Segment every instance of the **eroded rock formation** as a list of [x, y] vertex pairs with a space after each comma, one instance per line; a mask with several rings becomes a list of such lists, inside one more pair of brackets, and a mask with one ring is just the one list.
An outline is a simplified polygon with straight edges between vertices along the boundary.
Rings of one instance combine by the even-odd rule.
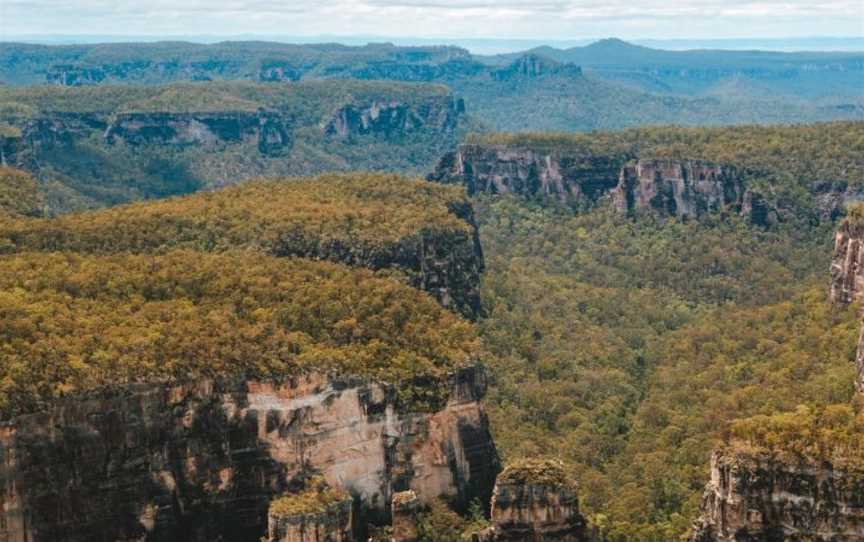
[[531, 150], [504, 146], [469, 145], [460, 145], [457, 151], [444, 156], [433, 173], [429, 175], [429, 180], [449, 184], [464, 184], [471, 195], [478, 193], [501, 194], [516, 194], [529, 197], [546, 196], [568, 203], [587, 203], [595, 201], [617, 185], [619, 172], [623, 164], [623, 158], [601, 156], [595, 157], [573, 156], [551, 152], [543, 153]]
[[794, 464], [769, 455], [720, 450], [712, 456], [711, 480], [707, 485], [703, 499], [702, 513], [690, 538], [691, 542], [779, 542], [785, 540], [847, 542], [864, 540], [864, 480], [826, 463], [817, 464], [809, 463]]
[[653, 212], [666, 216], [681, 218], [696, 218], [705, 214], [733, 208], [739, 211], [744, 197], [744, 188], [741, 176], [734, 167], [691, 161], [669, 160], [639, 160], [634, 164], [625, 166], [621, 171], [618, 185], [612, 192], [613, 203], [620, 211], [632, 214], [642, 212]]
[[350, 498], [330, 506], [324, 511], [312, 514], [300, 514], [292, 516], [269, 516], [268, 525], [268, 536], [265, 542], [351, 542], [355, 540], [352, 529], [352, 501]]
[[864, 224], [850, 218], [841, 223], [835, 235], [835, 244], [831, 267], [831, 279], [830, 298], [833, 303], [841, 305], [846, 305], [850, 303], [860, 303], [864, 290], [864, 246]]
[[317, 472], [334, 486], [346, 489], [358, 504], [359, 521], [386, 518], [392, 493], [413, 488], [422, 499], [448, 497], [463, 505], [475, 498], [488, 498], [498, 469], [497, 457], [480, 400], [486, 385], [482, 369], [468, 368], [452, 376], [449, 401], [432, 413], [406, 412], [394, 387], [372, 382], [310, 375], [278, 385], [258, 382], [202, 382], [184, 385], [138, 385], [64, 401], [49, 411], [17, 418], [5, 423], [0, 431], [0, 504], [0, 539], [13, 542], [109, 540], [186, 541], [231, 540], [257, 542], [267, 529], [268, 504], [273, 496], [286, 492], [296, 478]]
[[373, 134], [391, 136], [395, 134], [407, 134], [423, 129], [430, 130], [444, 134], [449, 134], [455, 131], [459, 116], [464, 110], [464, 102], [449, 96], [415, 106], [397, 101], [374, 101], [370, 104], [353, 104], [340, 108], [325, 125], [324, 130], [325, 134], [331, 137], [348, 138], [346, 137]]
[[564, 473], [561, 464], [555, 461], [529, 460], [517, 466], [508, 466], [497, 479], [492, 499], [491, 512], [492, 526], [475, 537], [478, 542], [540, 542], [544, 541], [583, 542], [588, 540], [585, 521], [579, 511], [576, 483], [568, 479]]
[[417, 519], [422, 508], [422, 504], [416, 494], [413, 490], [403, 491], [393, 494], [391, 509], [392, 519], [392, 542], [416, 542], [418, 538]]
[[227, 143], [253, 142], [263, 154], [272, 153], [291, 146], [290, 125], [277, 114], [264, 112], [234, 113], [119, 113], [105, 131], [104, 137], [110, 143], [120, 140], [132, 145], [167, 145], [171, 146], [208, 145]]

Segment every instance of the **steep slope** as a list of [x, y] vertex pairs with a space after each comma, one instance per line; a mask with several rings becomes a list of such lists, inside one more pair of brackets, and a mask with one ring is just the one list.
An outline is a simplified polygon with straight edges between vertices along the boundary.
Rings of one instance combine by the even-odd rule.
[[616, 39], [605, 39], [586, 46], [562, 50], [549, 47], [538, 48], [534, 52], [559, 61], [580, 65], [589, 73], [610, 81], [614, 81], [645, 90], [694, 95], [711, 93], [737, 79], [746, 78], [774, 94], [802, 97], [835, 96], [861, 96], [861, 81], [864, 76], [864, 56], [860, 53], [743, 51], [711, 50], [668, 51], [639, 46]]
[[215, 253], [242, 247], [281, 257], [297, 256], [334, 261], [376, 270], [389, 269], [402, 273], [411, 285], [427, 291], [446, 306], [473, 318], [481, 311], [477, 285], [484, 265], [471, 207], [462, 190], [384, 174], [355, 174], [243, 184], [237, 187], [158, 202], [142, 203], [53, 219], [0, 222], [2, 252], [47, 251], [75, 251], [89, 253], [158, 253], [178, 247]]
[[490, 134], [470, 137], [469, 141], [443, 157], [429, 179], [437, 182], [465, 185], [469, 193], [516, 194], [533, 200], [550, 198], [575, 207], [593, 206], [608, 196], [618, 209], [631, 215], [648, 213], [684, 218], [719, 212], [740, 214], [756, 224], [769, 225], [779, 220], [831, 221], [844, 213], [846, 207], [864, 196], [864, 167], [860, 137], [864, 123], [832, 123], [787, 127], [744, 127], [708, 129], [665, 128], [639, 129], [583, 135], [543, 134]]
[[[481, 405], [485, 382], [481, 369], [471, 367], [479, 347], [473, 327], [445, 310], [426, 295], [389, 278], [335, 264], [276, 258], [242, 252], [211, 255], [185, 251], [156, 256], [95, 256], [33, 254], [0, 258], [4, 320], [3, 409], [0, 533], [5, 541], [27, 541], [115, 539], [164, 540], [259, 540], [266, 527], [268, 501], [282, 492], [295, 491], [305, 478], [318, 474], [355, 495], [364, 531], [368, 521], [386, 521], [390, 493], [413, 487], [425, 501], [447, 496], [464, 506], [473, 498], [488, 498], [498, 465]], [[51, 313], [50, 324], [42, 319], [43, 310]]]
[[454, 147], [465, 106], [442, 86], [334, 81], [285, 85], [245, 83], [206, 83], [165, 86], [90, 87], [67, 89], [52, 87], [0, 88], [0, 111], [9, 130], [0, 133], [0, 145], [5, 163], [30, 170], [40, 179], [49, 210], [56, 213], [115, 204], [133, 200], [164, 197], [232, 184], [256, 176], [302, 175], [326, 171], [362, 169], [377, 170], [423, 171], [429, 168], [440, 154]]
[[253, 184], [216, 192], [53, 219], [1, 216], [4, 239], [0, 257], [0, 307], [3, 362], [0, 366], [0, 457], [0, 538], [16, 542], [97, 539], [258, 541], [267, 532], [271, 502], [301, 493], [313, 478], [349, 493], [354, 535], [364, 537], [372, 524], [387, 524], [392, 493], [411, 489], [424, 504], [446, 499], [458, 510], [489, 499], [499, 467], [482, 400], [487, 385], [476, 327], [437, 302], [471, 313], [482, 263], [469, 205], [460, 191], [391, 176], [356, 175]]

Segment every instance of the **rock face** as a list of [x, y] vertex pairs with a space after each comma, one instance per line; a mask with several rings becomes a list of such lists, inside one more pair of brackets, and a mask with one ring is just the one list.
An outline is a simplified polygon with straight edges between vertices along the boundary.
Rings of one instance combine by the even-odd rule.
[[553, 461], [529, 460], [519, 467], [508, 466], [497, 479], [491, 503], [491, 518], [492, 526], [475, 537], [478, 542], [540, 542], [545, 541], [584, 542], [589, 540], [586, 530], [586, 523], [579, 511], [576, 484], [566, 480], [560, 463]]
[[639, 160], [635, 164], [624, 167], [621, 171], [618, 184], [612, 193], [614, 204], [620, 211], [632, 214], [646, 211], [679, 218], [697, 218], [705, 214], [730, 209], [740, 210], [745, 194], [742, 178], [734, 167], [691, 161], [667, 160]]
[[850, 205], [864, 201], [864, 188], [852, 186], [845, 182], [817, 182], [812, 185], [811, 190], [815, 198], [817, 211], [821, 220], [835, 220], [845, 215], [847, 209]]
[[394, 494], [391, 507], [392, 513], [392, 542], [416, 542], [418, 538], [417, 517], [422, 508], [422, 504], [414, 491], [410, 490], [409, 491], [401, 492]]
[[464, 102], [450, 97], [445, 97], [440, 100], [415, 106], [397, 101], [374, 101], [368, 105], [349, 105], [339, 109], [326, 124], [324, 129], [326, 136], [343, 138], [371, 134], [390, 136], [397, 134], [405, 135], [423, 129], [430, 130], [444, 134], [452, 134], [457, 127], [458, 117], [464, 110]]
[[840, 305], [847, 305], [851, 303], [860, 303], [864, 290], [864, 246], [864, 225], [860, 224], [854, 220], [847, 219], [842, 222], [835, 235], [835, 246], [831, 266], [831, 279], [830, 298], [833, 303]]
[[257, 542], [266, 532], [269, 500], [289, 489], [293, 480], [313, 472], [353, 495], [359, 522], [385, 519], [393, 492], [414, 489], [424, 499], [447, 497], [463, 505], [489, 496], [499, 464], [480, 399], [486, 386], [483, 371], [470, 367], [453, 375], [448, 403], [432, 413], [405, 413], [393, 387], [372, 382], [310, 375], [278, 385], [250, 381], [223, 383], [207, 381], [184, 385], [135, 385], [62, 402], [50, 411], [19, 417], [3, 424], [0, 439], [3, 464], [0, 477], [0, 539], [12, 542], [115, 540], [184, 541], [231, 540]]
[[268, 534], [266, 542], [354, 542], [352, 519], [352, 501], [350, 497], [341, 502], [328, 506], [325, 510], [316, 513], [287, 516], [276, 515], [271, 513], [268, 518]]
[[460, 145], [458, 150], [443, 157], [435, 170], [428, 178], [432, 181], [448, 184], [464, 184], [470, 195], [479, 193], [500, 194], [516, 194], [529, 197], [542, 196], [551, 197], [566, 203], [592, 203], [617, 185], [618, 175], [624, 160], [616, 157], [582, 157], [556, 153], [543, 153], [527, 149], [512, 148], [507, 146]]
[[864, 479], [849, 474], [826, 463], [820, 465], [808, 464], [795, 465], [766, 455], [753, 455], [731, 452], [716, 452], [712, 458], [711, 477], [703, 498], [702, 515], [696, 524], [690, 538], [690, 542], [778, 542], [787, 540], [847, 542], [864, 540]]
[[110, 144], [120, 139], [131, 145], [199, 146], [226, 143], [254, 142], [263, 154], [273, 153], [291, 146], [290, 125], [276, 113], [255, 112], [253, 113], [134, 113], [118, 114], [112, 123], [106, 129], [104, 137]]

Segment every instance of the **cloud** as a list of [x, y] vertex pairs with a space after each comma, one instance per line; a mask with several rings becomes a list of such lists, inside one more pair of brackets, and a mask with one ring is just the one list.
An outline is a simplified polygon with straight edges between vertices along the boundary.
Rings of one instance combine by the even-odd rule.
[[10, 39], [18, 34], [122, 34], [135, 35], [196, 34], [365, 35], [416, 37], [504, 37], [573, 39], [616, 35], [625, 38], [711, 38], [753, 36], [834, 35], [864, 35], [864, 4], [859, 0], [638, 0], [237, 0], [0, 0], [0, 39]]

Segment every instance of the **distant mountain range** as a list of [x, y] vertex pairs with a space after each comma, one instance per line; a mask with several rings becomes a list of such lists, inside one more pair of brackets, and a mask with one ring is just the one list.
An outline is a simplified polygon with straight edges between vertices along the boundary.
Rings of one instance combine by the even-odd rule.
[[400, 46], [388, 42], [354, 46], [333, 43], [297, 44], [251, 41], [208, 44], [181, 42], [128, 43], [52, 46], [18, 43], [0, 43], [0, 80], [10, 85], [41, 85], [78, 86], [128, 84], [158, 85], [187, 81], [246, 80], [282, 84], [308, 80], [351, 79], [444, 84], [465, 100], [468, 113], [491, 129], [524, 131], [539, 130], [579, 131], [651, 124], [713, 125], [722, 124], [806, 122], [864, 118], [864, 53], [820, 52], [794, 53], [759, 51], [702, 50], [674, 51], [649, 48], [613, 38], [582, 46], [561, 49], [545, 46], [514, 54], [479, 56], [457, 46]]

